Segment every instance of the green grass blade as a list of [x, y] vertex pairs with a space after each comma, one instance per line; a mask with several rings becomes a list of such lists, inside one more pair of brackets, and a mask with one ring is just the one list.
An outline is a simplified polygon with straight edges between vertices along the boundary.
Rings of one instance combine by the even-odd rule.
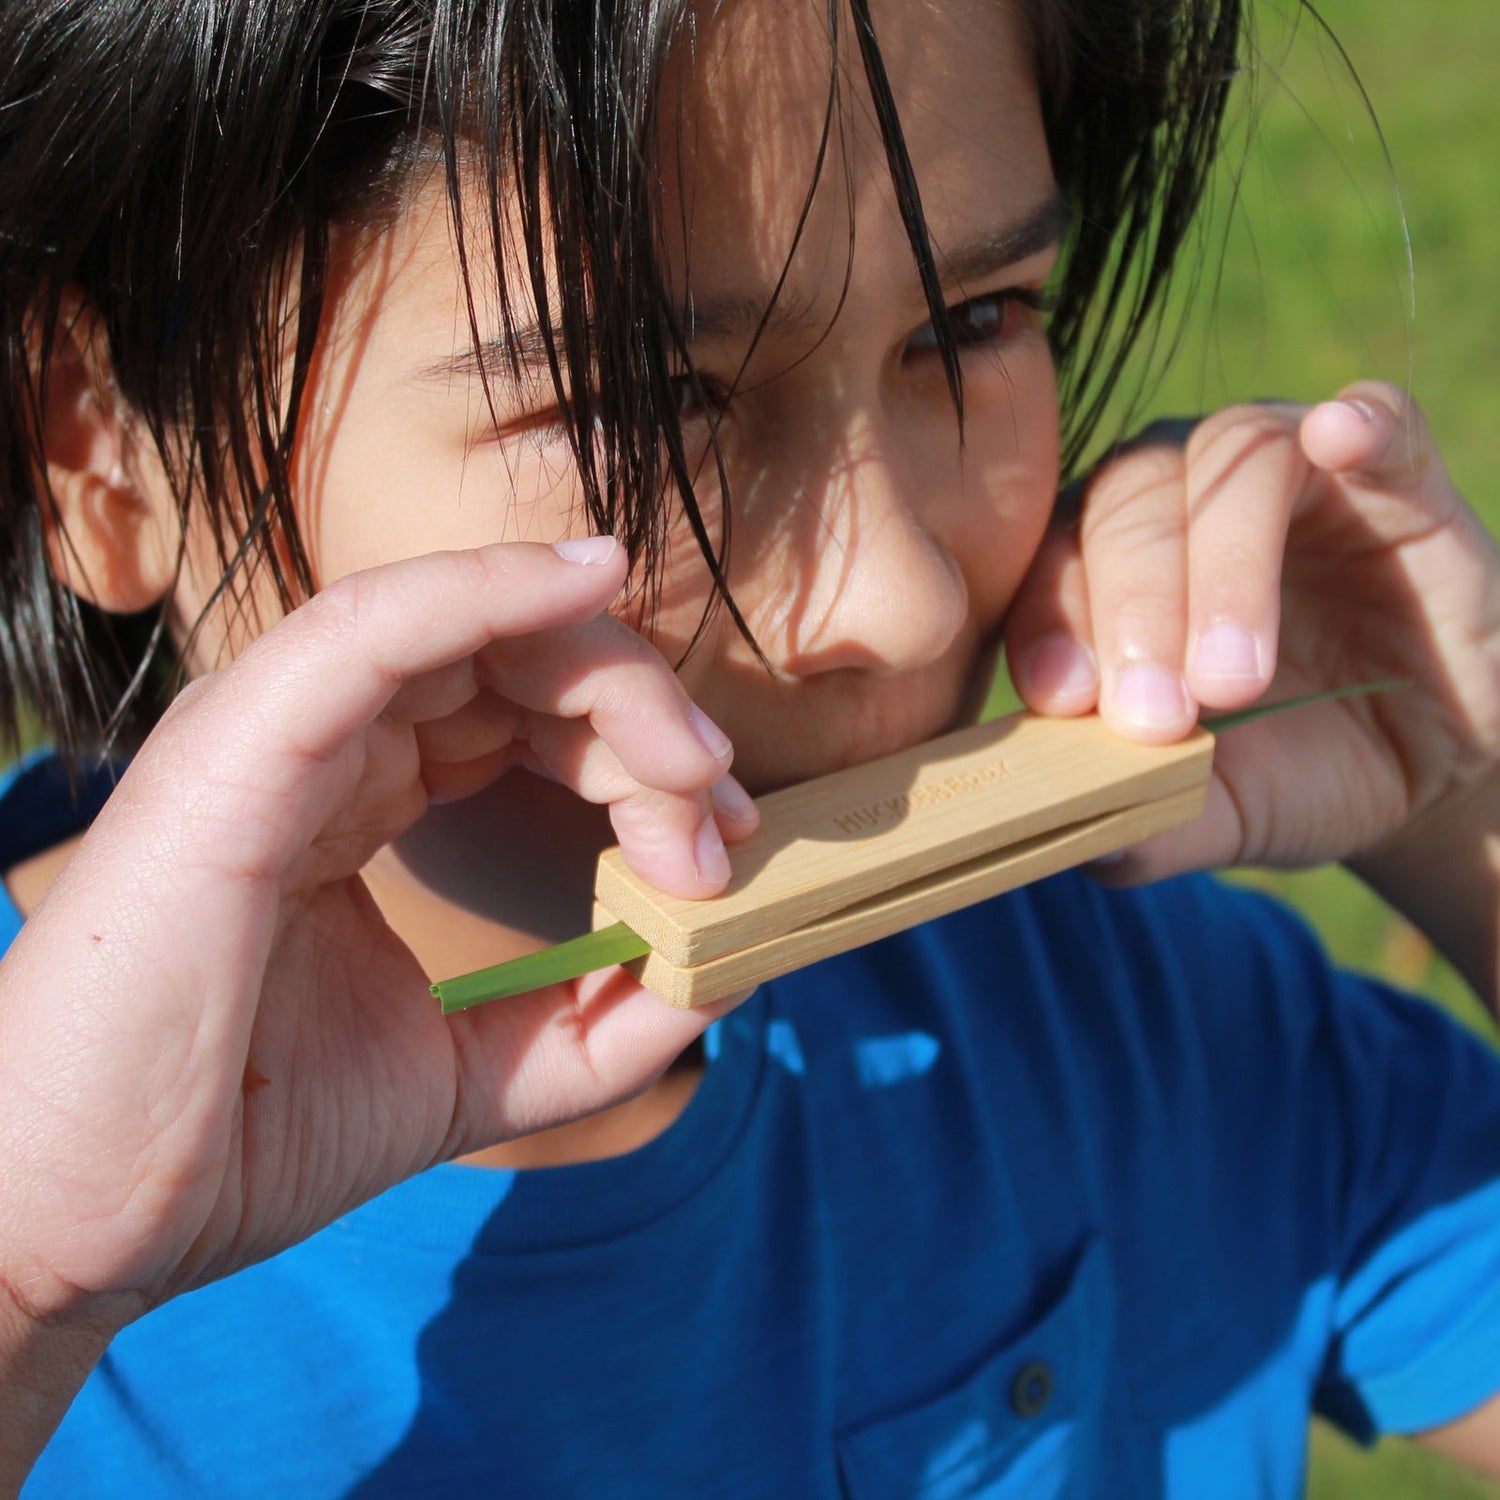
[[1204, 719], [1203, 726], [1218, 735], [1267, 716], [1324, 702], [1409, 689], [1414, 685], [1409, 680], [1390, 680], [1385, 682], [1353, 684], [1269, 704], [1255, 705], [1243, 710]]
[[507, 998], [549, 985], [577, 978], [589, 972], [645, 956], [651, 946], [622, 921], [612, 926], [564, 942], [544, 950], [432, 985], [431, 992], [440, 1001], [443, 1014], [450, 1014], [494, 1000]]

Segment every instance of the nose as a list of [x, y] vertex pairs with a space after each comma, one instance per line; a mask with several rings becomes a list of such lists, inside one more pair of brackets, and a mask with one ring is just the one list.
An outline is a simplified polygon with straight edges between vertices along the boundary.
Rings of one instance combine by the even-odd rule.
[[900, 425], [861, 422], [822, 458], [781, 476], [776, 537], [762, 539], [777, 576], [767, 580], [753, 630], [775, 669], [789, 677], [803, 677], [849, 668], [882, 676], [914, 670], [939, 659], [961, 633], [969, 612], [969, 594], [962, 567], [943, 540], [941, 518], [960, 482], [951, 450], [941, 458], [927, 442], [904, 442]]

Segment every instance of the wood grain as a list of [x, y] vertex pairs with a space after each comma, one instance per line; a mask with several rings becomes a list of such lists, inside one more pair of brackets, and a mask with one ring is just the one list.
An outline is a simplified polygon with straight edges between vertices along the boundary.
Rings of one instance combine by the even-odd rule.
[[887, 758], [783, 790], [760, 800], [762, 822], [756, 836], [733, 849], [734, 877], [724, 895], [699, 903], [663, 895], [633, 877], [616, 848], [601, 855], [596, 886], [595, 929], [622, 919], [651, 944], [653, 952], [629, 966], [654, 991], [678, 1006], [701, 1004], [1115, 850], [1198, 816], [1212, 763], [1213, 736], [1204, 730], [1171, 746], [1147, 746], [1115, 737], [1097, 718], [1056, 720], [1021, 714], [961, 731]]
[[[1196, 817], [1203, 807], [1205, 784], [1043, 834], [861, 902], [788, 933], [688, 967], [675, 966], [655, 952], [625, 965], [654, 993], [675, 1006], [687, 1008], [754, 988], [757, 984], [1106, 854]], [[610, 914], [596, 906], [596, 922], [608, 923]]]

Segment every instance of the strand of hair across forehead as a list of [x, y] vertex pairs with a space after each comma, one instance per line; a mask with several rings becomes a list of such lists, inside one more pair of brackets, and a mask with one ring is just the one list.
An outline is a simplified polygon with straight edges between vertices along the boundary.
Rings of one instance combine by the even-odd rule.
[[906, 144], [869, 9], [869, 0], [849, 0], [857, 39], [904, 228], [910, 244], [932, 324], [937, 336], [937, 345], [962, 438], [964, 409], [961, 363], [950, 325], [950, 317], [934, 258], [917, 180]]

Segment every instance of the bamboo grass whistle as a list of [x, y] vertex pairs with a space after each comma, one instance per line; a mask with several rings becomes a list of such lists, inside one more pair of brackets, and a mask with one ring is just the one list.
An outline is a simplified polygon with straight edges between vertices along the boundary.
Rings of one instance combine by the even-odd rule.
[[1215, 738], [1204, 728], [1171, 745], [1149, 746], [1118, 738], [1096, 717], [1062, 720], [1022, 713], [964, 729], [872, 762], [778, 791], [759, 800], [760, 828], [732, 850], [733, 877], [723, 894], [700, 902], [664, 895], [633, 876], [616, 847], [598, 859], [593, 935], [432, 987], [446, 1013], [620, 961], [665, 1001], [685, 1007], [704, 1003], [1116, 850], [1196, 817], [1203, 807]]

